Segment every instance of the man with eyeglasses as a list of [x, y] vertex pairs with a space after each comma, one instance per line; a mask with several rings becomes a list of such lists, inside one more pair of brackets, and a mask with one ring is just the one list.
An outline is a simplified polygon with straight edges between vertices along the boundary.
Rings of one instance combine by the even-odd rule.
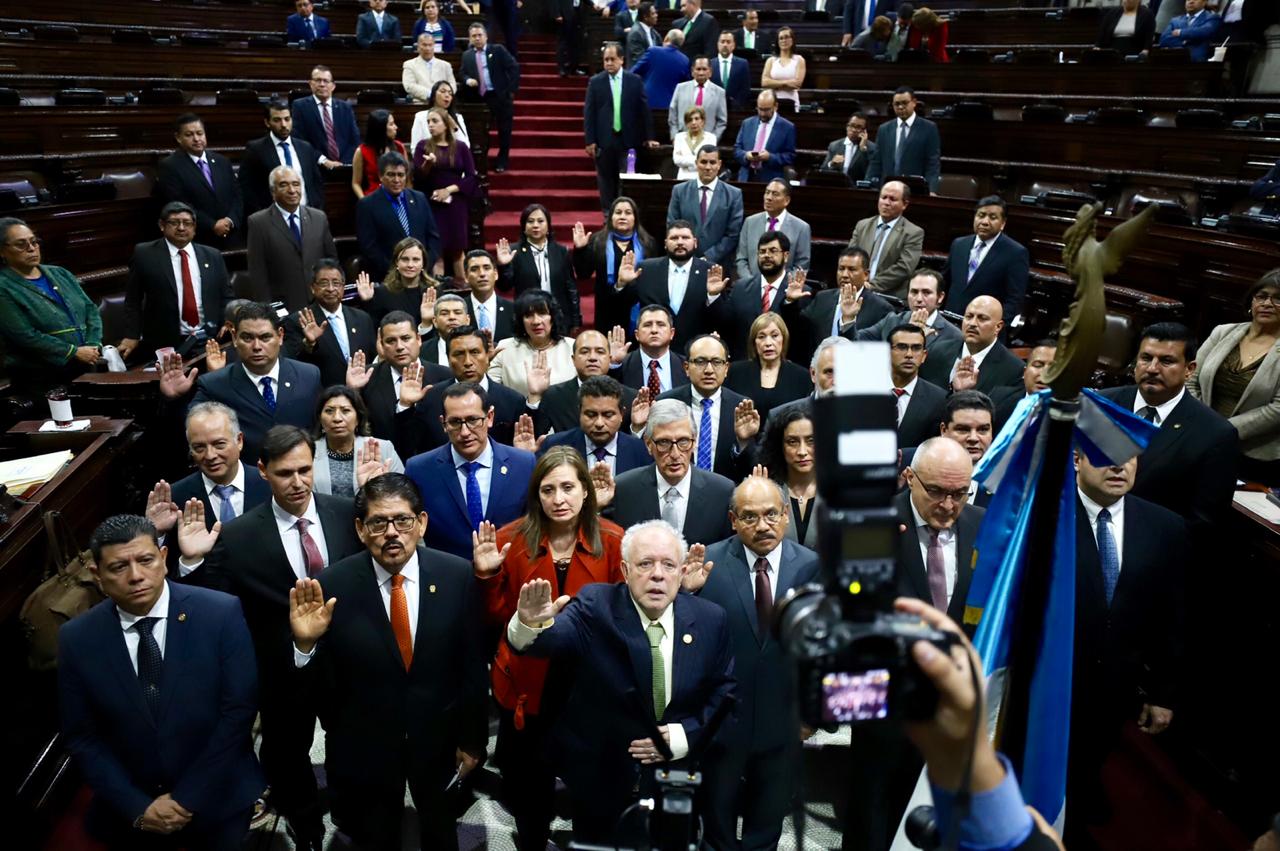
[[438, 523], [426, 513], [418, 487], [404, 474], [388, 473], [370, 479], [356, 496], [354, 528], [364, 548], [332, 566], [318, 578], [299, 579], [291, 593], [289, 617], [293, 641], [292, 661], [305, 703], [326, 707], [326, 771], [335, 826], [361, 849], [401, 848], [406, 783], [419, 817], [414, 847], [457, 851], [457, 829], [449, 792], [455, 772], [465, 778], [483, 759], [487, 737], [487, 675], [480, 627], [483, 621], [470, 562], [423, 545], [424, 532]]
[[[795, 671], [769, 628], [774, 604], [794, 588], [820, 580], [818, 554], [785, 537], [791, 514], [779, 484], [762, 476], [750, 476], [735, 489], [728, 515], [736, 535], [707, 548], [705, 561], [716, 569], [687, 573], [683, 588], [719, 605], [726, 611], [738, 685], [735, 724], [729, 725], [704, 763], [708, 798], [707, 841], [712, 848], [737, 848], [737, 812], [743, 812], [742, 848], [776, 848], [799, 774], [800, 743], [805, 735], [792, 696]], [[754, 607], [741, 605], [754, 596]]]
[[[804, 268], [795, 268], [791, 260], [793, 243], [786, 233], [779, 230], [766, 230], [755, 240], [753, 252], [757, 262], [750, 272], [742, 265], [740, 252], [738, 278], [725, 300], [723, 328], [718, 329], [725, 340], [732, 359], [746, 358], [749, 345], [750, 328], [761, 314], [770, 311], [777, 313], [794, 309], [793, 305], [808, 302], [813, 294], [804, 285], [807, 274]], [[775, 181], [770, 186], [780, 185]]]
[[915, 325], [901, 324], [891, 332], [889, 340], [891, 367], [892, 392], [896, 400], [898, 445], [902, 447], [916, 447], [936, 433], [937, 424], [941, 421], [947, 395], [945, 390], [919, 377], [920, 366], [927, 360], [924, 332]]
[[286, 356], [316, 365], [320, 369], [323, 386], [327, 387], [345, 383], [350, 362], [356, 353], [361, 353], [371, 363], [376, 354], [377, 334], [372, 317], [358, 307], [343, 304], [345, 277], [340, 263], [332, 257], [318, 260], [312, 269], [310, 287], [311, 303], [284, 320], [284, 352]]
[[[137, 351], [140, 359], [152, 360], [155, 350], [168, 347], [178, 348], [190, 336], [202, 337], [215, 335], [226, 303], [234, 296], [221, 252], [213, 248], [194, 243], [196, 232], [196, 213], [189, 205], [175, 200], [162, 208], [159, 220], [160, 239], [137, 244], [131, 261], [125, 299], [124, 336], [117, 348], [128, 362]], [[140, 350], [139, 345], [144, 339], [147, 345]]]
[[827, 156], [822, 166], [822, 170], [844, 174], [851, 185], [864, 178], [871, 158], [877, 149], [876, 142], [870, 140], [867, 131], [867, 121], [864, 115], [857, 113], [849, 117], [846, 126], [846, 136], [829, 143]]
[[486, 391], [478, 384], [468, 381], [449, 384], [440, 395], [441, 406], [440, 425], [447, 436], [448, 444], [408, 459], [405, 473], [422, 491], [426, 513], [433, 518], [423, 540], [430, 546], [469, 560], [472, 555], [472, 535], [486, 519], [497, 528], [524, 515], [527, 491], [535, 460], [534, 454], [492, 440], [489, 433], [494, 423], [494, 413]]
[[316, 65], [311, 71], [309, 83], [312, 95], [294, 100], [291, 104], [294, 123], [292, 135], [307, 142], [318, 155], [319, 164], [330, 170], [345, 164], [350, 165], [362, 138], [352, 106], [347, 101], [333, 97], [336, 86], [332, 70], [323, 65]]
[[254, 297], [265, 302], [281, 302], [290, 312], [301, 310], [309, 300], [309, 289], [316, 264], [324, 258], [336, 258], [338, 254], [326, 213], [302, 204], [302, 178], [299, 171], [288, 166], [277, 166], [268, 174], [273, 204], [250, 215], [248, 222], [248, 262]]

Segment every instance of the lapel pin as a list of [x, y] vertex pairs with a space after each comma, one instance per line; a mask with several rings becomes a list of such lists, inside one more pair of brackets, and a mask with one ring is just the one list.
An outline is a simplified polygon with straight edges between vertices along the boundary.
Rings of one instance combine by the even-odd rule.
[[683, 643], [690, 646], [693, 642], [693, 637], [690, 633], [685, 633], [682, 638]]
[[431, 583], [428, 587], [429, 593], [433, 593], [432, 594], [436, 593], [436, 585]]
[[185, 612], [180, 612], [177, 617], [178, 622], [185, 622], [187, 616]]
[[285, 382], [284, 385], [287, 388], [291, 388], [291, 383], [289, 382]]
[[206, 269], [209, 268], [209, 264], [207, 263], [205, 263], [204, 266]]
[[1181, 428], [1181, 423], [1177, 423], [1173, 426], [1175, 430]]

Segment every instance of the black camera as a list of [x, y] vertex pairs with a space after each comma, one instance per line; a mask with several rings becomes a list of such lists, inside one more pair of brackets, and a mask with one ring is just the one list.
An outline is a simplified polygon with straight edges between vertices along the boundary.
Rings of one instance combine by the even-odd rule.
[[883, 719], [925, 720], [934, 714], [938, 697], [935, 687], [916, 664], [910, 650], [915, 641], [928, 641], [947, 654], [957, 637], [935, 629], [917, 617], [894, 612], [893, 601], [898, 594], [896, 555], [901, 521], [893, 505], [898, 479], [895, 400], [890, 391], [888, 345], [881, 343], [838, 344], [835, 350], [836, 393], [814, 400], [815, 454], [818, 460], [819, 548], [825, 582], [791, 590], [777, 607], [772, 625], [777, 639], [796, 663], [800, 716], [812, 728]]

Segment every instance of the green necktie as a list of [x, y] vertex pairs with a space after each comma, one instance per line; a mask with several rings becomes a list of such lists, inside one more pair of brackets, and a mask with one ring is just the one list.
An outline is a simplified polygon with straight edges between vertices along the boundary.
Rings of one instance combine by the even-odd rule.
[[730, 73], [731, 63], [729, 59], [722, 59], [722, 87], [726, 88]]
[[659, 644], [666, 633], [661, 623], [656, 622], [650, 624], [645, 631], [650, 645], [652, 676], [652, 690], [655, 720], [661, 720], [666, 706], [665, 683], [665, 665]]
[[693, 25], [693, 21], [691, 20], [684, 25], [683, 29], [683, 33], [687, 36], [689, 32]]
[[612, 127], [615, 132], [620, 132], [622, 128], [621, 109], [621, 80], [620, 76], [611, 77], [611, 88], [613, 99], [613, 118]]

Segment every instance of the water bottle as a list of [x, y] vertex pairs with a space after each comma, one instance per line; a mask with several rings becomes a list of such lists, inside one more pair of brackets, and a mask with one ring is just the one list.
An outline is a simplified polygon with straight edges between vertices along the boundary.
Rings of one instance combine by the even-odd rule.
[[630, 148], [627, 153], [626, 168], [626, 174], [636, 174], [636, 152], [634, 148]]

